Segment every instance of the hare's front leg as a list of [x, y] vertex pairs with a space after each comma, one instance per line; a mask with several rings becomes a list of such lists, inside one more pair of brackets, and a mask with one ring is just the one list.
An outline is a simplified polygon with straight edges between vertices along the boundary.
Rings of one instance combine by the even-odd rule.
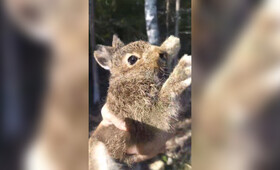
[[160, 95], [161, 100], [167, 101], [167, 102], [178, 97], [191, 83], [191, 56], [185, 55], [180, 59], [180, 60], [169, 77], [164, 84], [161, 90]]

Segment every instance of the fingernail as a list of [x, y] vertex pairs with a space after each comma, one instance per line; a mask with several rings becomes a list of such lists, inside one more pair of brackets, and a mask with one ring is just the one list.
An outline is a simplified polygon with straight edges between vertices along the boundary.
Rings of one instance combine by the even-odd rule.
[[124, 121], [122, 124], [121, 122], [121, 126], [122, 130], [123, 130], [127, 131], [126, 124]]
[[111, 122], [104, 120], [100, 122], [102, 123], [101, 124], [105, 125], [103, 126], [108, 126], [112, 124]]

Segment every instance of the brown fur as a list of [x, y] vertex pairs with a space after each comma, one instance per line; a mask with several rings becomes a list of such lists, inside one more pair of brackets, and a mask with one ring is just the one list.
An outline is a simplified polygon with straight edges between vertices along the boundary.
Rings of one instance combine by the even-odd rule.
[[[112, 125], [107, 127], [99, 126], [94, 133], [91, 138], [96, 138], [104, 143], [108, 151], [112, 157], [130, 164], [134, 162], [134, 156], [125, 154], [128, 147], [136, 144], [140, 154], [145, 154], [149, 152], [143, 148], [147, 143], [157, 137], [163, 138], [173, 132], [171, 122], [175, 120], [178, 112], [178, 97], [188, 85], [184, 81], [190, 77], [190, 70], [185, 56], [182, 59], [169, 77], [168, 69], [169, 61], [179, 52], [179, 39], [172, 36], [165, 41], [161, 47], [153, 46], [146, 42], [142, 41], [133, 42], [126, 46], [114, 35], [112, 47], [100, 46], [94, 54], [97, 61], [100, 65], [107, 69], [109, 67], [111, 74], [110, 81], [106, 103], [110, 111], [115, 114], [118, 118], [125, 120], [128, 131], [121, 131]], [[127, 63], [127, 58], [133, 54], [139, 58], [137, 62], [132, 66]], [[164, 54], [164, 58], [160, 57], [160, 54]]]

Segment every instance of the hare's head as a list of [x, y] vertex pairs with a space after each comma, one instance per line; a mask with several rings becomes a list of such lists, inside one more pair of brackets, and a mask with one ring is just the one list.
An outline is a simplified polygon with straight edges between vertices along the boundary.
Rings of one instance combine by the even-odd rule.
[[112, 77], [124, 76], [133, 75], [143, 75], [148, 72], [156, 73], [157, 72], [164, 71], [167, 67], [173, 57], [176, 56], [180, 48], [180, 42], [178, 38], [171, 36], [160, 46], [155, 46], [148, 43], [144, 41], [138, 41], [130, 43], [126, 45], [114, 34], [113, 39], [112, 46], [107, 46], [99, 45], [97, 49], [94, 53], [95, 58], [99, 65], [105, 69], [110, 70]]

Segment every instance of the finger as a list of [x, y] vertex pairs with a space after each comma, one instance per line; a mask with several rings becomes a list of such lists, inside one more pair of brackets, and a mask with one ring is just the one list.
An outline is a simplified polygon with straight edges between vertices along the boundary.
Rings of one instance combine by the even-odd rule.
[[114, 126], [121, 130], [126, 131], [127, 131], [126, 124], [124, 121], [118, 118], [113, 114], [110, 112], [106, 104], [105, 104], [102, 109], [101, 112], [102, 116], [106, 123], [107, 122], [112, 122], [110, 123], [114, 124]]
[[127, 149], [127, 154], [139, 154], [138, 150], [136, 146], [136, 145], [132, 146]]
[[105, 119], [103, 120], [102, 120], [100, 124], [104, 126], [107, 126], [112, 125], [112, 122], [108, 121]]
[[102, 118], [105, 120], [110, 120], [109, 117], [110, 116], [109, 113], [110, 115], [108, 108], [106, 104], [102, 107], [101, 112]]
[[133, 161], [136, 162], [141, 162], [152, 158], [157, 155], [134, 155], [133, 157]]

